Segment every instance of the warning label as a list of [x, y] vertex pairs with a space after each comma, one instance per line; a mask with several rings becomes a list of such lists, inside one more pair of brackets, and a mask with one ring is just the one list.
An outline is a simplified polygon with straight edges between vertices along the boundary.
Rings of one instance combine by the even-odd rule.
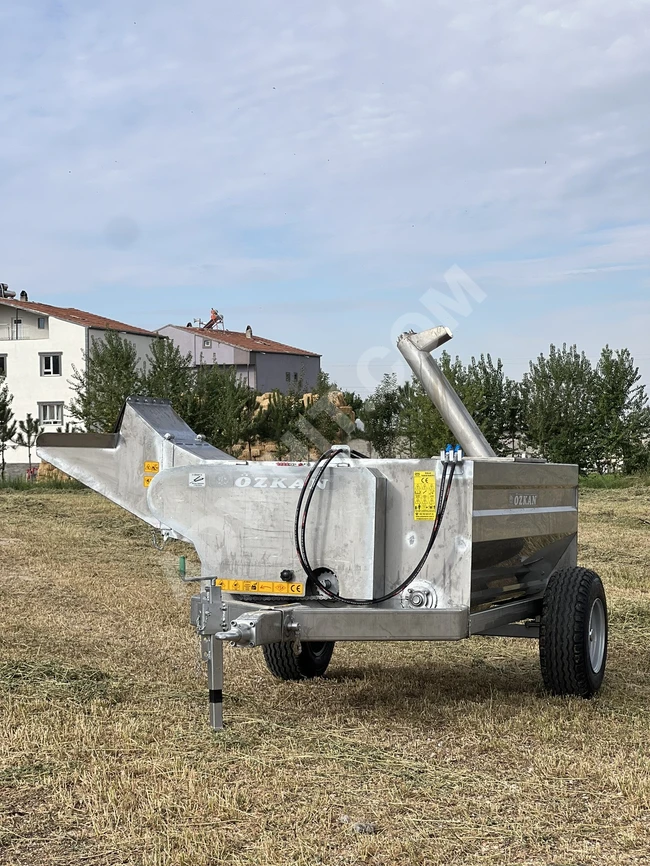
[[154, 474], [159, 472], [160, 466], [158, 461], [144, 461], [144, 472], [147, 473]]
[[436, 483], [434, 471], [416, 471], [413, 476], [414, 488], [414, 520], [418, 521], [434, 521], [436, 514]]
[[297, 597], [302, 597], [305, 593], [305, 583], [294, 583], [267, 581], [251, 581], [227, 579], [215, 579], [214, 584], [226, 592], [251, 594], [280, 595], [285, 595]]
[[149, 487], [153, 479], [153, 476], [144, 476], [143, 481], [143, 485], [145, 488]]

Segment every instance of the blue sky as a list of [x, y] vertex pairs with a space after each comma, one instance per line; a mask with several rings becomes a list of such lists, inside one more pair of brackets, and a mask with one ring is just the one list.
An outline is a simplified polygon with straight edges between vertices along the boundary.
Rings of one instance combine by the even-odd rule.
[[[575, 342], [594, 358], [604, 344], [630, 348], [650, 385], [650, 3], [646, 0], [547, 2], [428, 0], [350, 0], [344, 3], [250, 0], [237, 3], [101, 0], [4, 0], [0, 16], [0, 280], [44, 303], [75, 306], [150, 328], [207, 315], [215, 305], [233, 330], [250, 325], [260, 334], [322, 353], [324, 366], [340, 384], [365, 392], [398, 359], [390, 338], [396, 321], [433, 319], [420, 299], [433, 287], [451, 297], [444, 274], [459, 266], [486, 296], [458, 321], [450, 349], [465, 358], [486, 351], [503, 358], [511, 375], [521, 375], [528, 359], [554, 343]], [[359, 372], [359, 357], [378, 346], [371, 366]]]

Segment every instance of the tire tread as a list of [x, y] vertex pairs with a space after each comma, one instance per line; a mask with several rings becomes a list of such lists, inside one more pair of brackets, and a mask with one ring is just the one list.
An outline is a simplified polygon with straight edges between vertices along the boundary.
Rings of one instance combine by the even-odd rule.
[[599, 591], [604, 602], [604, 594], [599, 576], [591, 570], [575, 567], [564, 569], [551, 576], [544, 596], [539, 641], [541, 671], [546, 688], [555, 695], [576, 695], [589, 698], [597, 691], [604, 671], [605, 657], [596, 688], [587, 667], [589, 663], [585, 645], [585, 637], [590, 609], [589, 601], [593, 587], [600, 585]]
[[309, 644], [303, 644], [301, 652], [297, 655], [294, 651], [294, 645], [289, 642], [283, 642], [264, 645], [263, 650], [265, 662], [269, 670], [276, 678], [287, 681], [295, 681], [314, 678], [323, 675], [330, 661], [334, 646], [333, 642], [328, 645], [323, 658], [319, 663], [315, 663], [307, 648]]

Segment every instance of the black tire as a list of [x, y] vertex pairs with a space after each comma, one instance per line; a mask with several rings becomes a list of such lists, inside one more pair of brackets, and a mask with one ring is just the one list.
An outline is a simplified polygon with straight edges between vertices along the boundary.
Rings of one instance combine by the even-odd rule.
[[608, 627], [607, 608], [605, 593], [600, 577], [593, 571], [577, 567], [564, 569], [552, 575], [544, 595], [539, 640], [541, 671], [546, 688], [555, 695], [573, 695], [591, 699], [598, 691], [604, 678], [607, 655]]
[[287, 681], [293, 681], [313, 678], [323, 676], [330, 662], [334, 647], [334, 642], [326, 641], [322, 642], [302, 642], [299, 654], [295, 653], [293, 644], [289, 642], [275, 643], [263, 646], [263, 653], [267, 667], [276, 678]]

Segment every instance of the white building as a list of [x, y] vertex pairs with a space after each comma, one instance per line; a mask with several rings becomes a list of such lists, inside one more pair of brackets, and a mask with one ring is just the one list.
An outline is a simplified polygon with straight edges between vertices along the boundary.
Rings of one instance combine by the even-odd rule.
[[[115, 331], [135, 344], [141, 362], [145, 358], [152, 341], [159, 338], [156, 333], [72, 308], [62, 308], [39, 303], [0, 297], [0, 378], [3, 374], [13, 398], [12, 408], [16, 421], [24, 420], [28, 413], [40, 420], [45, 429], [55, 430], [72, 420], [67, 413], [67, 407], [74, 394], [69, 383], [73, 373], [73, 366], [82, 371], [85, 366], [84, 356], [88, 351], [92, 340], [102, 340], [107, 330]], [[27, 449], [9, 445], [5, 457], [7, 464], [28, 464]]]
[[253, 390], [263, 393], [278, 390], [285, 393], [292, 389], [299, 389], [305, 392], [310, 391], [316, 384], [320, 370], [320, 355], [259, 336], [249, 327], [243, 332], [232, 331], [214, 327], [199, 328], [188, 326], [167, 325], [157, 330], [159, 334], [169, 338], [176, 344], [183, 355], [191, 354], [193, 365], [216, 365], [234, 367], [240, 376]]

